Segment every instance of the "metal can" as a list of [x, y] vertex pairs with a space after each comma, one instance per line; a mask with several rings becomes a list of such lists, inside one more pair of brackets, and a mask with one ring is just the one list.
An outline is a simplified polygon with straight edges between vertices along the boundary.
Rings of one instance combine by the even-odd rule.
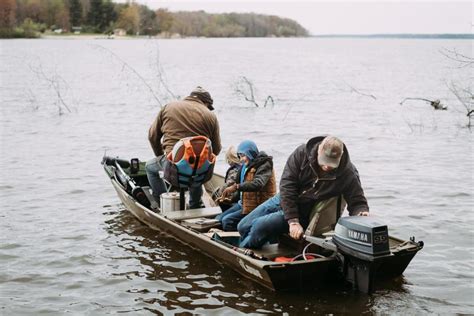
[[160, 200], [161, 212], [164, 213], [176, 211], [180, 211], [180, 196], [179, 192], [167, 192], [160, 195]]

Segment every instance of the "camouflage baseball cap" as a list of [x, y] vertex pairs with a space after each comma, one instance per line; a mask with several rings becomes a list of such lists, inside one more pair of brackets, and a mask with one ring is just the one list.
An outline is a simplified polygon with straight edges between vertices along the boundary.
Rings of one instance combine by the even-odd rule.
[[344, 145], [342, 141], [336, 137], [332, 136], [326, 136], [320, 144], [318, 150], [318, 163], [320, 166], [325, 165], [329, 166], [333, 168], [337, 168], [338, 167], [343, 154]]

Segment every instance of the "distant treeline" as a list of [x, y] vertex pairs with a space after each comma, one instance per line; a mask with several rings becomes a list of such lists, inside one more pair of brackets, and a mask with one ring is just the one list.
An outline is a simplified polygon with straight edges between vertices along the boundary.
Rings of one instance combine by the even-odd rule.
[[280, 17], [248, 13], [243, 14], [237, 13], [209, 14], [203, 11], [191, 12], [171, 12], [166, 9], [152, 10], [146, 6], [138, 4], [133, 1], [125, 3], [115, 3], [110, 0], [0, 0], [0, 37], [36, 37], [44, 31], [94, 33], [103, 33], [110, 34], [119, 29], [123, 30], [130, 35], [194, 36], [217, 37], [266, 37], [275, 36], [279, 37], [302, 36], [307, 36], [309, 32], [296, 22], [292, 20]]
[[315, 35], [312, 37], [325, 38], [385, 38], [406, 39], [474, 39], [474, 34], [371, 34], [367, 35], [351, 34], [337, 34], [335, 35]]

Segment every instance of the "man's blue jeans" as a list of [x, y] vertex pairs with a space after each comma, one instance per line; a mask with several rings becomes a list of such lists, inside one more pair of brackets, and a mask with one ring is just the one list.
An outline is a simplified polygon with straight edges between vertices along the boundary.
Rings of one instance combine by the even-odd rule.
[[242, 213], [242, 205], [239, 203], [235, 203], [235, 204], [225, 211], [217, 216], [216, 218], [220, 221], [222, 225], [222, 229], [225, 231], [235, 231], [237, 230], [237, 226], [242, 219], [247, 215], [243, 214]]
[[237, 228], [241, 236], [241, 242], [239, 246], [245, 248], [259, 248], [269, 241], [274, 241], [280, 234], [288, 233], [289, 229], [287, 221], [285, 220], [283, 211], [280, 205], [280, 194], [276, 195], [260, 205], [240, 221]]
[[[161, 177], [159, 172], [164, 170], [164, 163], [167, 158], [164, 154], [160, 156], [147, 161], [146, 166], [146, 171], [148, 180], [153, 192], [153, 196], [158, 203], [160, 202], [160, 194], [167, 192], [165, 183]], [[202, 207], [202, 203], [201, 198], [203, 192], [202, 189], [202, 185], [196, 187], [189, 187], [189, 203], [191, 209], [198, 208]]]

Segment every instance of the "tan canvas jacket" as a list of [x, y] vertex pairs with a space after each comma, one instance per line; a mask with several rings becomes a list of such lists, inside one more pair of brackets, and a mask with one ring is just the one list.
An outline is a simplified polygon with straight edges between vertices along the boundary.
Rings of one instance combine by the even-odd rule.
[[184, 100], [172, 102], [163, 107], [152, 124], [149, 130], [149, 140], [152, 148], [156, 156], [158, 156], [169, 153], [177, 142], [181, 139], [186, 137], [202, 135], [208, 137], [212, 143], [213, 153], [218, 155], [221, 150], [221, 143], [218, 120], [214, 113], [209, 110], [206, 105], [196, 98], [190, 97], [186, 97]]

